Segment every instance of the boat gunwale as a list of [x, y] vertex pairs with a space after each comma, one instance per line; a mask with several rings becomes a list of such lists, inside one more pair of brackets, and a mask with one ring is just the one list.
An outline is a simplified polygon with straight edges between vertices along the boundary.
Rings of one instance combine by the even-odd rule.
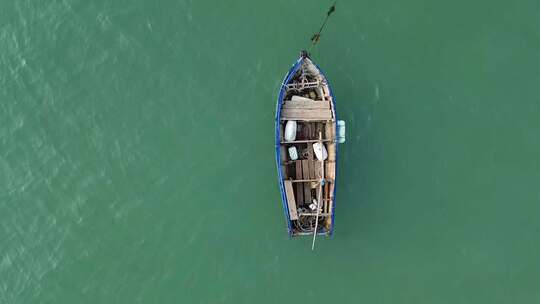
[[282, 202], [286, 217], [289, 236], [292, 237], [293, 233], [292, 232], [291, 220], [289, 214], [289, 210], [287, 205], [287, 201], [285, 195], [284, 187], [283, 174], [281, 166], [280, 135], [280, 125], [281, 111], [285, 90], [285, 86], [291, 79], [299, 68], [304, 58], [300, 57], [293, 65], [289, 70], [287, 74], [284, 78], [282, 83], [280, 86], [280, 91], [276, 108], [275, 127], [276, 154], [276, 163], [278, 171], [278, 179], [280, 187], [280, 191]]
[[[282, 203], [286, 218], [289, 237], [295, 236], [292, 230], [291, 221], [287, 204], [287, 200], [285, 196], [283, 174], [281, 164], [281, 150], [280, 152], [281, 145], [280, 134], [281, 112], [284, 96], [285, 91], [286, 93], [286, 85], [291, 79], [299, 68], [304, 59], [305, 58], [301, 56], [292, 66], [284, 78], [282, 83], [280, 86], [280, 91], [276, 108], [275, 125], [276, 160]], [[338, 119], [334, 95], [329, 81], [322, 69], [310, 58], [308, 57], [313, 65], [317, 68], [320, 73], [324, 78], [326, 82], [326, 87], [328, 88], [331, 99], [334, 118], [332, 122], [336, 131], [337, 131], [337, 123]], [[334, 231], [335, 207], [337, 183], [335, 181], [337, 178], [337, 165], [334, 169], [335, 174], [334, 178], [333, 201], [331, 213], [331, 226], [329, 231], [318, 232], [317, 235], [327, 235], [332, 236]], [[338, 160], [338, 145], [336, 142], [335, 149], [335, 159], [336, 165]]]

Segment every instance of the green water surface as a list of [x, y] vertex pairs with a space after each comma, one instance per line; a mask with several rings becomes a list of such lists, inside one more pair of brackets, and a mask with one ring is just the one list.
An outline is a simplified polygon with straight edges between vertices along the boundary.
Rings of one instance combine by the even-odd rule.
[[330, 303], [449, 304], [540, 303], [540, 3], [536, 0], [504, 1], [387, 1], [340, 1], [312, 55], [327, 75], [336, 95], [338, 115], [347, 122], [347, 143], [340, 146], [335, 233], [333, 239], [319, 239], [313, 253], [309, 238], [289, 240], [280, 199], [274, 157], [274, 112], [280, 81], [319, 26], [331, 1], [220, 1], [0, 0], [0, 303]]

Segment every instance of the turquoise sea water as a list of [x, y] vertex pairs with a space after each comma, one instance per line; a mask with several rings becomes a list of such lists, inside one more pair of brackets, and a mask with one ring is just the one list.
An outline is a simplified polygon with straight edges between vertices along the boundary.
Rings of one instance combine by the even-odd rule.
[[297, 1], [35, 1], [0, 1], [0, 303], [525, 303], [540, 303], [540, 162], [540, 60], [540, 3], [536, 1], [340, 1], [312, 56], [332, 82], [340, 118], [347, 121], [347, 144], [340, 146], [335, 234], [332, 239], [320, 238], [313, 253], [309, 238], [289, 240], [280, 200], [274, 157], [274, 110], [280, 81], [319, 26], [331, 2]]

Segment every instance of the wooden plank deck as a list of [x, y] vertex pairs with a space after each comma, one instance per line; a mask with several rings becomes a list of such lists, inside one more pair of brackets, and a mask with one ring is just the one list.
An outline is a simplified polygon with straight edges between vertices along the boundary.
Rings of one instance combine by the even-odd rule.
[[[304, 187], [300, 184], [296, 184], [296, 192], [297, 194], [296, 199], [299, 204], [300, 204], [304, 203], [303, 188]], [[296, 170], [296, 179], [298, 180], [302, 180], [303, 176], [302, 169], [301, 161], [295, 161]]]
[[330, 109], [330, 106], [329, 101], [303, 101], [305, 100], [296, 101], [286, 100], [283, 105], [283, 109]]
[[[304, 193], [304, 202], [309, 203], [311, 203], [312, 200], [311, 195], [311, 187], [310, 183], [303, 183]], [[303, 179], [307, 180], [311, 179], [309, 177], [309, 165], [308, 160], [301, 160], [302, 165]]]
[[292, 183], [290, 180], [285, 180], [284, 182], [287, 200], [290, 218], [292, 220], [297, 220], [298, 218], [296, 203], [293, 190]]
[[332, 120], [332, 111], [329, 109], [295, 109], [283, 108], [281, 114], [281, 118], [287, 120], [316, 120], [314, 121], [323, 120]]
[[315, 167], [315, 162], [312, 160], [308, 160], [309, 173], [309, 177], [310, 179], [314, 179], [316, 178]]
[[[284, 124], [280, 122], [280, 147], [282, 156], [281, 163], [284, 174], [284, 190], [291, 220], [296, 220], [310, 213], [301, 214], [299, 207], [310, 203], [316, 198], [321, 197], [321, 211], [319, 223], [327, 229], [331, 228], [333, 224], [331, 218], [334, 201], [333, 195], [336, 161], [335, 149], [336, 145], [335, 138], [335, 124], [332, 117], [331, 104], [329, 109], [322, 105], [323, 101], [318, 101], [316, 105], [310, 108], [311, 105], [290, 104], [284, 105], [282, 112], [282, 120], [298, 117], [300, 127], [295, 141], [288, 142], [283, 139]], [[316, 159], [312, 144], [320, 140], [324, 142], [328, 152], [328, 159], [324, 162], [325, 176], [321, 176], [321, 162]], [[298, 150], [300, 159], [292, 160], [288, 157], [287, 148], [292, 145], [296, 146]], [[322, 177], [325, 181], [325, 185], [321, 187], [318, 184]], [[321, 132], [325, 139], [319, 139]]]
[[314, 161], [314, 167], [315, 179], [320, 179], [322, 178], [321, 173], [321, 162], [319, 161]]

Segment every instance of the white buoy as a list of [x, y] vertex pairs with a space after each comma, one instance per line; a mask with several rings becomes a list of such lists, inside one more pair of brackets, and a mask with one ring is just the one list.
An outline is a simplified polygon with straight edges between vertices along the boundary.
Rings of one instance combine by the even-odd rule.
[[287, 121], [285, 128], [285, 132], [284, 137], [285, 141], [293, 141], [296, 139], [297, 127], [297, 122], [293, 120], [289, 120], [291, 121]]
[[316, 158], [320, 161], [322, 161], [326, 160], [328, 156], [327, 151], [323, 143], [319, 142], [317, 142], [313, 144], [313, 147]]

